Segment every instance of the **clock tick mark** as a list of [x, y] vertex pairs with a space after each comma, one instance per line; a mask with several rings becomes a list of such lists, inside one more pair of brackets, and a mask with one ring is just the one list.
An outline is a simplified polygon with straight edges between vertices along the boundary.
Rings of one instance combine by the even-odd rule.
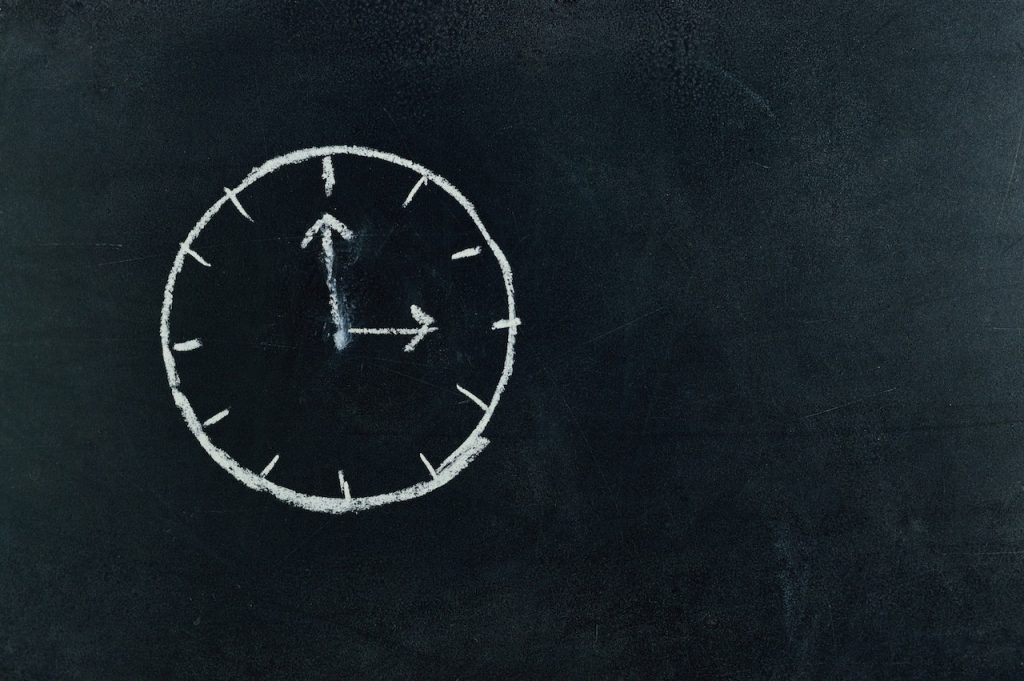
[[251, 222], [254, 222], [253, 218], [248, 214], [241, 204], [237, 196], [236, 192], [225, 187], [224, 191], [227, 196], [241, 215]]
[[173, 350], [180, 352], [185, 352], [194, 350], [202, 347], [202, 343], [200, 339], [196, 338], [187, 341], [176, 343], [172, 346]]
[[213, 425], [227, 417], [230, 413], [230, 409], [224, 409], [211, 417], [204, 421], [202, 425], [206, 427]]
[[404, 201], [402, 205], [403, 208], [407, 207], [410, 203], [415, 195], [423, 185], [427, 183], [428, 179], [426, 175], [420, 176], [420, 178], [412, 188]]
[[434, 468], [426, 458], [423, 453], [420, 453], [419, 456], [421, 460], [429, 472], [432, 478], [437, 478], [437, 473]]
[[260, 474], [260, 477], [265, 478], [271, 471], [279, 460], [280, 456], [279, 454], [275, 454], [271, 460], [262, 471]]
[[451, 255], [451, 259], [454, 260], [463, 259], [473, 257], [478, 255], [481, 253], [481, 249], [478, 245], [477, 247], [468, 248], [454, 253]]
[[339, 485], [341, 489], [346, 500], [350, 500], [351, 498], [350, 489], [348, 483], [344, 478], [343, 471], [339, 470], [338, 473]]
[[322, 179], [324, 180], [325, 188], [325, 196], [330, 197], [332, 193], [335, 183], [334, 171], [331, 158], [330, 156], [323, 156], [323, 162]]
[[457, 390], [472, 401], [484, 411], [487, 411], [488, 405], [478, 397], [458, 384], [456, 384]]
[[188, 249], [187, 253], [191, 256], [198, 262], [202, 265], [206, 267], [211, 267], [211, 264], [202, 257], [192, 249]]
[[510, 319], [504, 319], [497, 321], [492, 324], [492, 330], [505, 329], [518, 326], [523, 322], [517, 317]]

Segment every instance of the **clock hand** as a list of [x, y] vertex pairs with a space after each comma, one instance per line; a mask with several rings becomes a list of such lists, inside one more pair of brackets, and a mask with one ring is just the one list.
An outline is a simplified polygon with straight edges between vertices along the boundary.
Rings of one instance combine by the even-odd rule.
[[354, 235], [352, 231], [340, 221], [328, 213], [326, 213], [307, 230], [301, 242], [301, 247], [305, 248], [318, 233], [321, 237], [322, 254], [329, 297], [331, 316], [335, 325], [334, 342], [337, 349], [341, 350], [348, 342], [348, 334], [343, 316], [334, 273], [334, 249], [332, 232], [336, 232], [344, 240], [351, 240]]
[[435, 326], [430, 326], [436, 321], [415, 304], [410, 307], [413, 319], [421, 325], [415, 328], [351, 328], [347, 331], [352, 334], [381, 335], [409, 335], [414, 336], [404, 348], [404, 352], [412, 352], [422, 339], [428, 334], [439, 329]]

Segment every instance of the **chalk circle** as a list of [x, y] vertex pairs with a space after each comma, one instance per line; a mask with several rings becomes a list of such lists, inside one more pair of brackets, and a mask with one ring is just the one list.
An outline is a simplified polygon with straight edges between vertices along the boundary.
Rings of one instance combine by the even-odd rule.
[[[449, 181], [417, 163], [393, 154], [365, 147], [344, 145], [302, 149], [272, 159], [251, 171], [238, 185], [222, 195], [197, 222], [181, 245], [173, 262], [164, 290], [160, 324], [162, 352], [172, 396], [190, 431], [213, 460], [240, 482], [251, 489], [268, 493], [285, 502], [306, 510], [336, 514], [359, 511], [386, 504], [416, 498], [442, 486], [459, 474], [490, 443], [483, 435], [512, 373], [517, 324], [509, 325], [504, 364], [497, 385], [479, 421], [465, 440], [437, 466], [433, 477], [397, 491], [365, 497], [347, 497], [339, 488], [339, 498], [305, 494], [274, 483], [244, 467], [210, 440], [189, 401], [181, 389], [170, 339], [170, 322], [175, 284], [196, 239], [222, 206], [259, 179], [283, 167], [325, 157], [347, 155], [382, 160], [412, 171], [420, 185], [427, 181], [445, 192], [459, 203], [474, 223], [499, 265], [507, 296], [508, 320], [517, 319], [511, 269], [504, 254], [488, 233], [472, 203]], [[412, 456], [418, 450], [411, 447]]]

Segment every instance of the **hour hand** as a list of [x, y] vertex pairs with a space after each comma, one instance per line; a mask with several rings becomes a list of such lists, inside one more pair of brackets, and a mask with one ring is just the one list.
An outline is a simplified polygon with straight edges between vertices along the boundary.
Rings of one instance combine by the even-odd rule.
[[428, 334], [439, 329], [431, 325], [436, 321], [416, 305], [412, 305], [410, 309], [412, 317], [420, 326], [409, 328], [348, 328], [349, 334], [372, 335], [408, 335], [413, 337], [404, 347], [404, 352], [412, 352], [423, 338]]

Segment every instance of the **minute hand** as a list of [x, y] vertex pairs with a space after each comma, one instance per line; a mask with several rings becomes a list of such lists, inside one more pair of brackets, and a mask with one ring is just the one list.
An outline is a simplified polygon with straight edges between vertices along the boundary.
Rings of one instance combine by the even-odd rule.
[[366, 335], [409, 335], [414, 337], [403, 348], [405, 352], [412, 352], [419, 343], [427, 334], [439, 329], [435, 326], [431, 326], [435, 320], [416, 305], [412, 305], [410, 309], [413, 319], [421, 325], [414, 328], [349, 328], [348, 333]]
[[329, 213], [325, 213], [314, 225], [307, 230], [301, 242], [301, 247], [306, 248], [317, 235], [321, 236], [322, 257], [324, 265], [326, 283], [329, 295], [330, 313], [335, 326], [334, 339], [336, 348], [340, 350], [348, 343], [342, 307], [337, 289], [334, 272], [334, 261], [335, 257], [332, 233], [336, 233], [343, 239], [347, 241], [352, 239], [354, 235], [349, 228]]

